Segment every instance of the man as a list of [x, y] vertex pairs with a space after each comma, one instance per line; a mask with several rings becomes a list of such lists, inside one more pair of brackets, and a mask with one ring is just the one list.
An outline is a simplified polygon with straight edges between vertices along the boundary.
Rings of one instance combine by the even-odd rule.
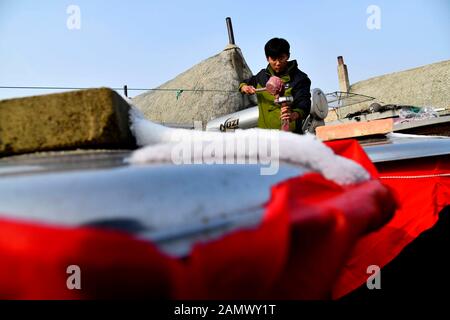
[[[282, 120], [289, 119], [290, 123], [289, 128], [291, 132], [302, 133], [302, 123], [309, 113], [311, 106], [311, 97], [310, 90], [311, 82], [307, 75], [299, 69], [296, 60], [288, 61], [290, 54], [290, 45], [285, 39], [277, 38], [273, 38], [267, 42], [264, 49], [267, 60], [269, 64], [266, 69], [262, 69], [259, 73], [252, 77], [243, 81], [240, 85], [240, 92], [247, 94], [257, 94], [259, 109], [258, 127], [269, 129], [280, 129]], [[256, 92], [255, 89], [265, 87], [267, 82], [271, 76], [278, 76], [285, 84], [285, 96], [292, 96], [294, 100], [290, 107], [286, 107], [282, 108], [274, 103], [275, 97], [266, 91], [260, 91]]]

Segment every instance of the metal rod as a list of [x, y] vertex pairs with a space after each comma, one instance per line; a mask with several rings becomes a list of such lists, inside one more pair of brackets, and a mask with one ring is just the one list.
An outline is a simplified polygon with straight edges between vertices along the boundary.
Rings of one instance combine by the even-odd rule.
[[229, 44], [235, 45], [235, 42], [233, 29], [231, 19], [230, 17], [227, 17], [226, 20], [227, 27], [229, 40]]

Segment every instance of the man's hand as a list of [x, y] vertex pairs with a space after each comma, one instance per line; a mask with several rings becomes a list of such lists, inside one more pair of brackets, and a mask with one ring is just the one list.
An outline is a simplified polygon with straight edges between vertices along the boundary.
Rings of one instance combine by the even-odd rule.
[[288, 106], [286, 106], [281, 108], [281, 113], [280, 118], [282, 121], [285, 120], [293, 121], [297, 120], [300, 116], [298, 112], [292, 112]]
[[256, 92], [254, 87], [253, 86], [245, 85], [241, 87], [241, 92], [247, 94], [252, 95], [250, 94], [255, 94]]

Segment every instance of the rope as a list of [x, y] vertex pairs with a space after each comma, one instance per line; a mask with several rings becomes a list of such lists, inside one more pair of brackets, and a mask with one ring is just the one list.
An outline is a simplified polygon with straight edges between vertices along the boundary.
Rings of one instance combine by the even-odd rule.
[[443, 177], [450, 177], [450, 173], [439, 173], [441, 174], [436, 174], [420, 175], [402, 176], [380, 176], [381, 179], [411, 179], [424, 178]]
[[[229, 90], [211, 89], [193, 89], [171, 88], [127, 88], [127, 90], [142, 91], [172, 91], [177, 93], [177, 96], [181, 95], [182, 92], [217, 92], [234, 93], [238, 93], [238, 91]], [[78, 90], [89, 89], [93, 88], [85, 87], [64, 87], [42, 86], [0, 86], [0, 89], [26, 89], [49, 90]], [[113, 87], [109, 89], [118, 90], [123, 90], [124, 88]]]

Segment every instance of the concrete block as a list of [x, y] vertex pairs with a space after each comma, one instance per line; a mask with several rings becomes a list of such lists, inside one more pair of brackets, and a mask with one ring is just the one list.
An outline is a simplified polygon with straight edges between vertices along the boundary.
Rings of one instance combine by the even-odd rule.
[[136, 147], [135, 140], [129, 128], [129, 104], [114, 91], [106, 88], [84, 90], [5, 100], [0, 100], [0, 156], [31, 152], [50, 150], [62, 150], [82, 148], [123, 148], [127, 149]]

